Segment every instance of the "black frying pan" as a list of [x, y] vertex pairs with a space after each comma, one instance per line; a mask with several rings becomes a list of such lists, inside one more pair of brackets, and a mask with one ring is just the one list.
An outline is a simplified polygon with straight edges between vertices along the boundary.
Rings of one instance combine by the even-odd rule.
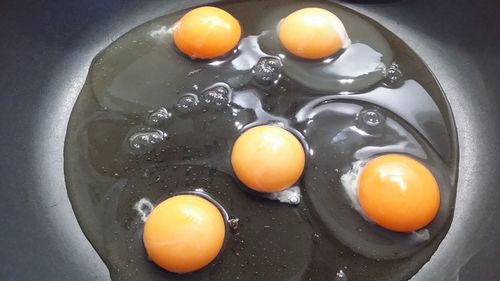
[[[48, 1], [11, 0], [0, 2], [0, 90], [0, 141], [1, 145], [0, 172], [0, 280], [38, 280], [109, 280], [109, 273], [80, 230], [69, 203], [64, 183], [63, 164], [63, 146], [68, 119], [73, 105], [84, 81], [89, 64], [96, 53], [122, 34], [133, 27], [158, 16], [179, 9], [210, 2], [202, 0], [169, 1], [165, 0], [56, 0]], [[500, 168], [500, 114], [498, 110], [500, 102], [500, 2], [493, 0], [474, 1], [466, 0], [414, 0], [386, 1], [363, 3], [359, 1], [344, 4], [376, 20], [407, 42], [427, 63], [441, 84], [454, 112], [459, 137], [460, 157], [458, 189], [454, 218], [449, 232], [430, 261], [414, 276], [413, 280], [500, 280]]]

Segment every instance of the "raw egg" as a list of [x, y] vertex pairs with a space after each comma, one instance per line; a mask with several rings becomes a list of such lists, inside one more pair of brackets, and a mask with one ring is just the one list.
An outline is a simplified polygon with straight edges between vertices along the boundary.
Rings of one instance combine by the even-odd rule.
[[157, 265], [171, 272], [180, 273], [186, 273], [195, 271], [204, 267], [213, 261], [219, 253], [223, 245], [225, 234], [225, 223], [222, 215], [218, 208], [209, 201], [201, 197], [194, 195], [179, 195], [170, 198], [164, 201], [154, 208], [147, 220], [144, 227], [143, 240], [147, 254]]
[[[210, 53], [209, 43], [217, 47], [227, 43], [228, 35], [213, 40], [186, 28], [190, 19], [202, 17], [176, 12], [148, 21], [120, 37], [96, 56], [69, 122], [65, 154], [67, 189], [76, 214], [88, 239], [106, 262], [113, 280], [274, 280], [322, 280], [326, 279], [379, 280], [402, 279], [416, 272], [430, 258], [449, 226], [455, 200], [456, 162], [456, 134], [444, 94], [424, 63], [401, 39], [366, 17], [334, 4], [319, 4], [343, 21], [353, 45], [344, 31], [338, 32], [344, 47], [323, 59], [308, 59], [289, 53], [280, 40], [280, 25], [286, 16], [309, 5], [303, 1], [268, 0], [264, 1], [227, 1], [216, 5], [238, 19], [241, 38], [237, 36], [226, 52]], [[439, 212], [429, 225], [412, 232], [397, 232], [379, 226], [361, 208], [358, 197], [359, 178], [368, 161], [386, 153], [411, 155], [432, 171], [440, 190]], [[206, 204], [188, 204], [192, 199], [163, 207], [162, 200], [170, 202], [185, 192]], [[250, 133], [256, 125], [271, 125], [272, 132]], [[206, 30], [213, 18], [197, 22]], [[325, 38], [313, 38], [305, 43], [325, 42]], [[188, 30], [194, 34], [189, 40], [182, 37]], [[307, 168], [303, 167], [304, 151], [307, 158]], [[195, 11], [212, 9], [221, 12], [216, 8], [203, 7]], [[340, 279], [339, 268], [347, 275]], [[241, 135], [240, 145], [234, 145]]]
[[241, 134], [234, 144], [231, 155], [231, 164], [236, 175], [245, 185], [258, 192], [276, 192], [281, 191], [289, 187], [299, 179], [303, 171], [305, 163], [305, 155], [303, 147], [299, 141], [293, 134], [282, 128], [268, 125], [253, 127]]
[[305, 8], [296, 11], [287, 16], [281, 23], [279, 27], [279, 38], [283, 46], [291, 53], [299, 57], [309, 59], [318, 59], [327, 57], [332, 55], [350, 43], [344, 26], [338, 17], [329, 11], [321, 8]]
[[174, 31], [174, 41], [179, 50], [191, 58], [206, 59], [212, 59], [224, 55], [236, 47], [241, 37], [241, 28], [239, 23], [232, 15], [221, 9], [207, 6], [194, 9], [184, 15], [177, 24]]
[[440, 203], [440, 194], [438, 185], [432, 173], [423, 165], [414, 159], [407, 156], [396, 154], [390, 154], [377, 157], [369, 161], [363, 169], [359, 178], [358, 197], [361, 208], [368, 218], [377, 224], [389, 230], [401, 232], [410, 232], [422, 228], [431, 222], [437, 214]]

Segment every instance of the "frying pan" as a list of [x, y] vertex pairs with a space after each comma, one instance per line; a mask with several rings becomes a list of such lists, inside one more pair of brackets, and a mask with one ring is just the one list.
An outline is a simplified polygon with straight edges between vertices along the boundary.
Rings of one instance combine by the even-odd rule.
[[[79, 228], [68, 199], [64, 182], [63, 163], [63, 146], [67, 124], [72, 108], [83, 83], [92, 58], [102, 49], [122, 34], [145, 21], [176, 10], [210, 2], [202, 0], [169, 1], [165, 0], [37, 0], [10, 0], [0, 2], [0, 90], [0, 172], [0, 280], [9, 281], [38, 280], [109, 280], [109, 273]], [[455, 117], [458, 133], [460, 151], [458, 189], [453, 221], [450, 230], [429, 262], [414, 276], [412, 280], [500, 280], [500, 170], [500, 117], [500, 77], [497, 69], [500, 65], [500, 1], [443, 0], [439, 1], [425, 0], [344, 2], [340, 3], [374, 19], [399, 36], [418, 53], [433, 71], [447, 96]]]

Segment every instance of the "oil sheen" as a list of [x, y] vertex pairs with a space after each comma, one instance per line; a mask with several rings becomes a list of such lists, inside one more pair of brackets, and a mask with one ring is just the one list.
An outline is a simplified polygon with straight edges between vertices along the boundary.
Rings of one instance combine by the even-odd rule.
[[[186, 11], [181, 11], [155, 19], [135, 28], [118, 39], [96, 56], [91, 65], [86, 82], [72, 112], [65, 145], [65, 172], [69, 197], [83, 231], [108, 267], [113, 280], [403, 280], [414, 274], [430, 258], [449, 228], [455, 199], [457, 168], [457, 143], [454, 123], [444, 95], [435, 79], [424, 63], [405, 43], [377, 23], [344, 7], [326, 2], [272, 0], [266, 1], [223, 2], [218, 5], [240, 21], [244, 34], [236, 51], [215, 60], [192, 60], [182, 55], [173, 45], [170, 29]], [[436, 219], [423, 230], [406, 234], [388, 231], [369, 222], [355, 210], [341, 183], [357, 164], [384, 153], [403, 153], [414, 157], [430, 169], [438, 182], [441, 194], [441, 205]], [[166, 272], [148, 260], [142, 242], [143, 221], [152, 207], [174, 194], [202, 191], [222, 208], [229, 225], [226, 242], [218, 258], [203, 270], [191, 274], [179, 275]], [[272, 124], [286, 128], [297, 136], [306, 149], [306, 166], [301, 181], [285, 193], [266, 196], [252, 192], [238, 181], [231, 169], [230, 154], [233, 143], [245, 129], [264, 124]], [[277, 26], [282, 18], [303, 7], [318, 7], [330, 10], [343, 21], [352, 44], [341, 52], [323, 60], [309, 61], [293, 57], [282, 48], [277, 36]]]

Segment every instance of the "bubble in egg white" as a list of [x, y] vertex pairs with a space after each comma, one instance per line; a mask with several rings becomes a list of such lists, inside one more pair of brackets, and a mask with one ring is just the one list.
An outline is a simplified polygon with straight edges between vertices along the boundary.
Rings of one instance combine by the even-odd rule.
[[132, 134], [128, 139], [128, 147], [131, 152], [138, 155], [147, 153], [153, 150], [159, 143], [163, 141], [168, 137], [168, 133], [158, 130], [146, 129], [143, 131], [137, 132]]
[[255, 81], [260, 84], [266, 86], [270, 86], [277, 83], [281, 76], [281, 66], [282, 68], [281, 62], [279, 58], [271, 57], [264, 57], [259, 59], [258, 63], [252, 68], [252, 74]]
[[231, 88], [227, 84], [223, 83], [218, 83], [205, 90], [201, 94], [199, 98], [200, 101], [205, 107], [215, 109], [221, 109], [227, 107], [231, 101]]
[[389, 68], [387, 68], [384, 74], [385, 76], [385, 81], [388, 86], [392, 87], [396, 87], [401, 85], [403, 78], [403, 74], [400, 69], [398, 64], [397, 63], [393, 62]]
[[153, 126], [157, 126], [161, 125], [169, 119], [172, 115], [166, 108], [162, 107], [161, 107], [156, 110], [152, 111], [151, 111], [149, 115], [147, 115], [145, 122], [148, 125]]
[[357, 118], [361, 121], [363, 126], [360, 127], [368, 127], [368, 129], [372, 129], [375, 127], [379, 126], [384, 121], [384, 117], [378, 110], [374, 109], [365, 109], [358, 114]]
[[191, 112], [195, 110], [199, 102], [198, 98], [196, 95], [192, 94], [186, 94], [182, 96], [181, 96], [178, 101], [176, 105], [176, 109], [181, 113], [187, 113]]

